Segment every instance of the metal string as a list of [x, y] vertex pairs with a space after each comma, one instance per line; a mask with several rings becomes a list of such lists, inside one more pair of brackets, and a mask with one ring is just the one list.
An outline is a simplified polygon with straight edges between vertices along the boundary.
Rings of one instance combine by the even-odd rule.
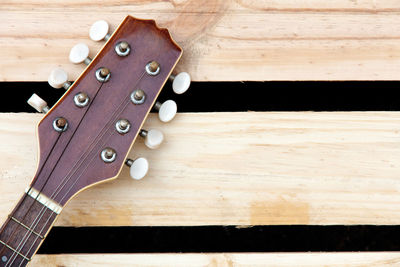
[[[61, 200], [62, 201], [67, 196], [69, 192], [75, 185], [79, 180], [82, 175], [90, 164], [94, 159], [96, 157], [92, 157], [90, 161], [88, 163], [85, 168], [70, 187], [66, 193], [64, 195]], [[38, 239], [37, 235], [34, 241], [30, 247], [28, 251], [28, 254], [34, 246], [34, 245]], [[48, 218], [43, 226], [40, 230], [41, 233], [50, 220], [50, 217], [48, 217]], [[106, 144], [109, 139], [109, 138], [103, 142], [103, 145]], [[124, 110], [129, 103], [128, 101], [127, 104], [122, 108], [124, 108]], [[34, 226], [36, 227], [38, 223]], [[99, 149], [98, 153], [100, 151]], [[109, 137], [111, 137], [110, 135]], [[60, 190], [59, 192], [61, 192]], [[19, 266], [21, 266], [20, 264]], [[44, 213], [43, 214], [44, 216]], [[40, 222], [40, 219], [39, 220]]]
[[[58, 140], [60, 137], [62, 132], [61, 131], [57, 137], [57, 138], [45, 160], [40, 170], [39, 169], [38, 176], [39, 176], [47, 162], [58, 141]], [[25, 200], [29, 193], [31, 189], [29, 189], [27, 193], [24, 194], [22, 199], [15, 209], [16, 210], [21, 207], [22, 204]], [[8, 244], [15, 235], [15, 234], [17, 227], [12, 231], [12, 232], [10, 236], [6, 242], [4, 242]], [[3, 246], [1, 250], [0, 249], [0, 254], [3, 253], [3, 252], [6, 247], [7, 246]], [[28, 212], [23, 215], [22, 220], [25, 219], [25, 218], [28, 213]], [[28, 211], [32, 208], [33, 204], [29, 207]], [[5, 227], [0, 232], [1, 234], [5, 229]], [[13, 213], [11, 213], [10, 215], [12, 218]], [[37, 200], [38, 196], [36, 196], [35, 200]], [[10, 217], [9, 216], [8, 221], [10, 221]], [[45, 183], [46, 185], [47, 181], [47, 179]], [[6, 227], [7, 223], [5, 223], [5, 225]]]
[[[72, 169], [74, 171], [71, 175], [71, 172], [64, 178], [61, 184], [57, 187], [55, 192], [51, 196], [50, 198], [56, 197], [60, 193], [63, 188], [82, 165], [89, 155], [93, 150], [93, 147], [91, 150], [90, 148], [94, 143], [98, 144], [98, 143], [108, 130], [103, 131], [107, 126], [109, 129], [110, 122], [112, 123], [116, 118], [116, 111], [121, 110], [119, 106], [109, 121], [103, 128], [89, 147], [86, 151], [76, 163]], [[29, 238], [32, 233], [27, 232], [24, 237], [21, 241], [16, 250], [19, 252], [22, 250]], [[34, 229], [38, 224], [45, 213], [45, 207], [43, 207], [39, 214], [31, 225], [36, 224], [30, 229]], [[75, 181], [63, 197], [60, 202], [67, 196], [70, 190], [71, 190], [94, 158], [92, 159]], [[41, 232], [43, 231], [49, 221], [51, 217], [50, 215], [40, 231]], [[121, 112], [117, 114], [118, 116], [124, 111], [126, 107], [131, 101], [127, 101], [124, 106]], [[28, 255], [36, 242], [38, 238], [37, 236], [28, 251]], [[134, 86], [135, 88], [137, 84], [143, 77], [145, 73], [144, 71]], [[88, 152], [83, 161], [79, 160], [87, 153]], [[129, 100], [130, 94], [123, 100]], [[82, 163], [77, 167], [79, 168], [74, 168], [78, 163]], [[18, 254], [17, 253], [15, 257], [11, 264], [12, 264], [16, 258]], [[122, 100], [120, 107], [124, 103]], [[102, 135], [99, 139], [99, 135]], [[105, 143], [109, 140], [107, 139]], [[23, 240], [25, 242], [22, 244]], [[21, 264], [24, 262], [22, 260]], [[26, 240], [24, 240], [26, 236]]]
[[[61, 155], [57, 161], [54, 167], [46, 180], [44, 184], [41, 188], [38, 195], [36, 196], [35, 200], [38, 200], [37, 199], [49, 180], [53, 172], [65, 150], [68, 146], [68, 145], [79, 126], [89, 109], [90, 109], [91, 105], [85, 111], [84, 115], [83, 115], [81, 120], [78, 124], [78, 126], [73, 133], [70, 140], [68, 142]], [[23, 218], [26, 216], [33, 206], [35, 202], [35, 201], [29, 206], [29, 207]], [[103, 84], [104, 83], [102, 83], [99, 88], [98, 88], [93, 100], [94, 100], [101, 88]], [[60, 132], [60, 134], [53, 146], [53, 149], [57, 143], [63, 132]], [[15, 253], [14, 251], [13, 253], [9, 260], [7, 261], [5, 267], [13, 257]], [[16, 254], [14, 260], [9, 264], [12, 264], [16, 258], [17, 258], [18, 254]], [[20, 251], [18, 251], [18, 249], [19, 245], [18, 246], [15, 250], [19, 252], [22, 252], [21, 251], [23, 247], [22, 247]], [[21, 244], [21, 243], [25, 237], [28, 232], [27, 232], [19, 244]], [[42, 171], [45, 165], [44, 163], [40, 171], [41, 172]], [[24, 196], [24, 198], [28, 195], [29, 191]], [[10, 241], [13, 236], [11, 236], [7, 243]], [[31, 188], [32, 188], [34, 184], [37, 181], [34, 181]], [[17, 227], [14, 229], [14, 233], [16, 231]], [[50, 157], [51, 153], [49, 153], [48, 158]], [[33, 222], [34, 223], [37, 218], [37, 216]], [[24, 260], [23, 258], [22, 263]], [[31, 226], [30, 229], [32, 229]]]

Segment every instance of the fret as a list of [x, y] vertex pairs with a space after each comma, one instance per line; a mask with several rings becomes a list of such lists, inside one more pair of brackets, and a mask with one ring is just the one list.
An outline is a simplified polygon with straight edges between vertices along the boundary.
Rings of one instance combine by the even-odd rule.
[[0, 241], [1, 245], [2, 244], [15, 253], [25, 259], [25, 260], [30, 261], [30, 260], [31, 259], [26, 256], [22, 254], [18, 251], [1, 240]]
[[48, 208], [47, 206], [33, 198], [27, 194], [25, 194], [11, 214], [9, 215], [0, 232], [0, 267], [3, 266], [2, 261], [3, 257], [14, 260], [13, 265], [20, 266], [18, 265], [24, 266], [25, 261], [27, 265], [28, 260], [33, 256], [46, 236], [58, 214]]
[[26, 266], [29, 262], [28, 258], [22, 255], [22, 256], [15, 252], [7, 246], [0, 243], [0, 251], [2, 251], [0, 258], [0, 267], [8, 266], [20, 266], [18, 267]]
[[39, 238], [44, 239], [44, 237], [40, 234], [38, 233], [34, 230], [30, 228], [15, 218], [10, 215], [9, 214], [9, 218], [25, 228], [26, 229], [39, 237]]

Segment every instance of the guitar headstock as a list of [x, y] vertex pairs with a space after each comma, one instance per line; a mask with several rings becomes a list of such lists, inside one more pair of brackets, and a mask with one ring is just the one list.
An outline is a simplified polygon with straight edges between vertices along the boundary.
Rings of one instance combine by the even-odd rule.
[[54, 70], [49, 77], [49, 84], [56, 88], [64, 88], [68, 90], [50, 110], [44, 101], [34, 95], [28, 102], [39, 111], [47, 113], [38, 126], [39, 152], [39, 162], [37, 172], [30, 186], [63, 206], [77, 192], [94, 184], [115, 178], [121, 170], [124, 164], [130, 165], [132, 178], [141, 179], [147, 171], [148, 163], [143, 157], [136, 160], [127, 159], [128, 154], [138, 136], [146, 137], [145, 144], [151, 148], [156, 148], [164, 138], [159, 130], [143, 130], [142, 126], [152, 108], [160, 110], [159, 116], [162, 121], [170, 121], [176, 114], [176, 105], [174, 101], [168, 100], [162, 104], [156, 101], [161, 90], [168, 79], [174, 79], [173, 86], [175, 92], [182, 93], [189, 87], [190, 77], [185, 72], [173, 77], [172, 72], [182, 54], [182, 49], [175, 43], [166, 29], [160, 29], [153, 20], [142, 20], [127, 16], [112, 34], [108, 33], [108, 24], [104, 21], [97, 22], [91, 27], [90, 36], [95, 41], [107, 40], [105, 44], [94, 58], [90, 60], [87, 46], [79, 43], [70, 50], [70, 61], [77, 64], [84, 63], [88, 66], [71, 86], [66, 73], [59, 69]]

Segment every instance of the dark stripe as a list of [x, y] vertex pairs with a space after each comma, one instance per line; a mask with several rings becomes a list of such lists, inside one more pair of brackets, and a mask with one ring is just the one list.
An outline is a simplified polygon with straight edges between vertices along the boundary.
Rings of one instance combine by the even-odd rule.
[[128, 253], [173, 252], [276, 252], [339, 251], [400, 251], [400, 226], [304, 226], [296, 225], [294, 226], [256, 226], [248, 228], [238, 228], [234, 226], [169, 227], [82, 227], [78, 228], [68, 227], [54, 227], [38, 252], [43, 254], [62, 253]]

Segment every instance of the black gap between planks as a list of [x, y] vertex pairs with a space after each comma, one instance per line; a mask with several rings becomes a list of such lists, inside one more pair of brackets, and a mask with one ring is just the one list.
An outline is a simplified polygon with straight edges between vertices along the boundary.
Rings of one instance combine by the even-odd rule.
[[[40, 254], [65, 253], [112, 253], [169, 252], [280, 252], [329, 251], [400, 251], [400, 226], [372, 226], [368, 225], [352, 226], [307, 226], [294, 225], [290, 226], [255, 226], [248, 228], [238, 228], [234, 226], [163, 227], [54, 227], [40, 249]], [[168, 81], [158, 100], [174, 99], [178, 103], [179, 112], [225, 112], [252, 111], [400, 111], [400, 102], [397, 97], [397, 91], [400, 87], [400, 82], [352, 82], [194, 82], [188, 92], [183, 95], [174, 95]], [[0, 89], [6, 93], [8, 101], [4, 101], [0, 112], [35, 112], [25, 101], [35, 92], [52, 105], [66, 92], [62, 89], [56, 90], [44, 82], [0, 82]]]
[[157, 227], [83, 227], [79, 228], [67, 227], [54, 227], [39, 250], [38, 254], [79, 253], [126, 253], [209, 252], [276, 252], [363, 251], [400, 251], [400, 226], [374, 226], [370, 225], [350, 226], [313, 226], [293, 225], [291, 226], [256, 226], [245, 228], [230, 226]]
[[[389, 82], [381, 81], [367, 82], [347, 81], [345, 82], [193, 82], [189, 91], [182, 95], [177, 95], [172, 92], [170, 81], [166, 85], [160, 94], [159, 101], [173, 99], [177, 102], [179, 112], [228, 112], [251, 111], [400, 111], [400, 102], [396, 95], [400, 87], [400, 82], [394, 81]], [[0, 112], [36, 112], [26, 102], [32, 93], [36, 93], [48, 102], [51, 107], [62, 95], [65, 91], [61, 89], [53, 89], [45, 82], [1, 82], [0, 86], [1, 92], [6, 92], [8, 101], [3, 101]]]

